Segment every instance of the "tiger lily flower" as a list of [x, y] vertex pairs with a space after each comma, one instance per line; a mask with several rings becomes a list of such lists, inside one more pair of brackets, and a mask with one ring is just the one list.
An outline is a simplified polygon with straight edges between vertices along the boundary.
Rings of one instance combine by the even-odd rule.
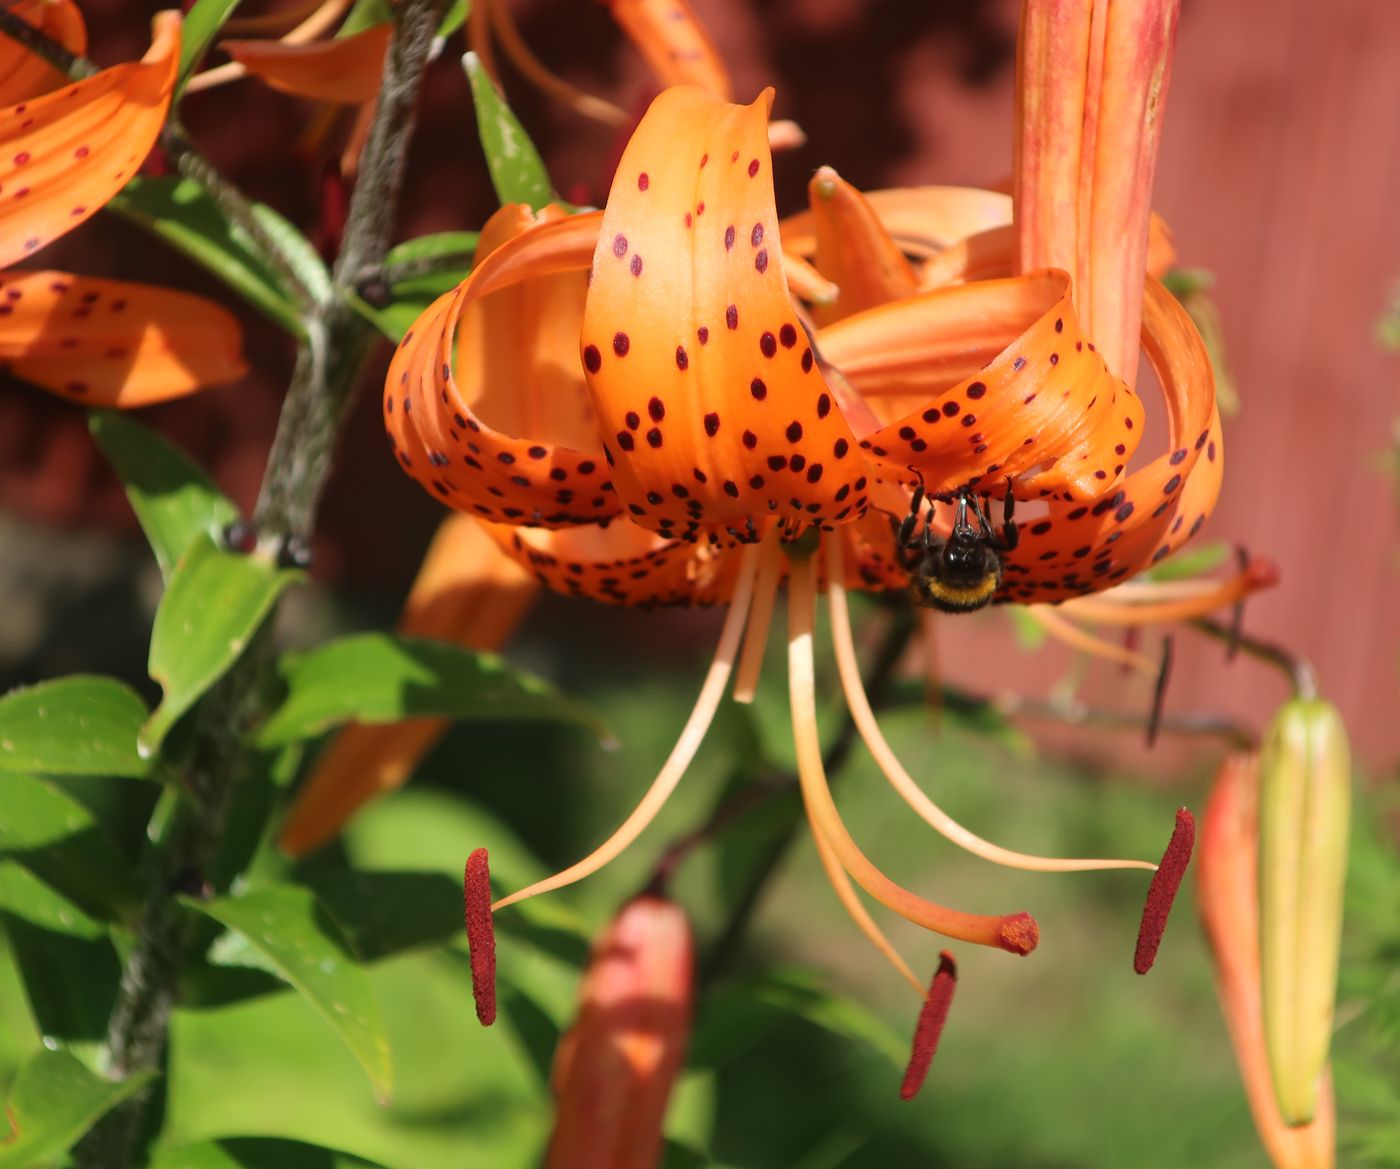
[[[1098, 591], [1134, 573], [1162, 546], [1185, 498], [1205, 509], [1205, 496], [1177, 492], [1200, 463], [1213, 403], [1208, 363], [1189, 319], [1159, 285], [1148, 284], [1143, 314], [1145, 338], [1171, 418], [1171, 446], [1148, 479], [1124, 474], [1142, 432], [1143, 406], [1080, 327], [1069, 273], [1051, 268], [949, 283], [859, 310], [809, 335], [792, 301], [773, 198], [766, 120], [772, 91], [739, 108], [683, 86], [663, 93], [646, 114], [622, 157], [606, 211], [544, 223], [495, 250], [458, 289], [433, 304], [401, 343], [386, 379], [385, 422], [400, 464], [438, 498], [472, 515], [547, 587], [616, 604], [728, 603], [728, 612], [699, 701], [671, 756], [637, 809], [602, 847], [578, 865], [497, 902], [496, 909], [576, 881], [601, 867], [637, 837], [681, 779], [731, 679], [743, 640], [762, 642], [773, 591], [788, 577], [790, 697], [802, 792], [822, 863], [855, 922], [919, 992], [925, 990], [856, 898], [853, 883], [902, 917], [953, 938], [1027, 954], [1039, 938], [1028, 913], [976, 915], [944, 907], [896, 884], [868, 858], [846, 829], [821, 769], [811, 634], [820, 590], [829, 594], [842, 678], [858, 727], [896, 786], [932, 823], [981, 855], [1031, 869], [1156, 868], [1151, 862], [1041, 859], [1001, 849], [954, 824], [923, 795], [884, 743], [858, 681], [845, 592], [907, 588], [893, 530], [917, 484], [934, 493], [1005, 484], [1055, 517], [1024, 524], [1033, 551], [1009, 550], [999, 599], [1055, 599]], [[562, 378], [548, 418], [588, 419], [571, 437], [531, 434], [473, 408], [453, 369], [458, 321], [501, 290], [592, 265], [572, 381]]]
[[[7, 38], [0, 40], [0, 183], [0, 267], [25, 259], [92, 216], [134, 175], [163, 127], [178, 69], [181, 17], [167, 11], [156, 16], [151, 48], [141, 61], [117, 65], [74, 83], [34, 68], [32, 54]], [[180, 396], [204, 386], [234, 380], [244, 373], [240, 329], [230, 313], [199, 297], [140, 284], [46, 271], [21, 271], [0, 275], [0, 358], [14, 375], [85, 405], [132, 407]], [[43, 5], [17, 9], [19, 15], [38, 23], [44, 14]], [[34, 97], [33, 88], [56, 83], [61, 87]], [[65, 44], [82, 43], [70, 27]]]

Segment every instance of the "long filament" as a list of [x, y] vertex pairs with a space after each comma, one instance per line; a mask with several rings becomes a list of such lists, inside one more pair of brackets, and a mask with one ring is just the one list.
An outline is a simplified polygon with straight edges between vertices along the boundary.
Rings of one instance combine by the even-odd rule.
[[1120, 664], [1150, 676], [1158, 671], [1156, 664], [1142, 654], [1088, 632], [1061, 614], [1044, 605], [1029, 605], [1023, 610], [1049, 634], [1072, 648], [1102, 659]]
[[[331, 29], [350, 6], [350, 0], [326, 0], [301, 23], [280, 38], [281, 43], [289, 45], [305, 44], [315, 40]], [[192, 76], [185, 85], [185, 93], [192, 93], [226, 84], [247, 75], [248, 69], [239, 62], [231, 61]]]
[[708, 730], [729, 681], [752, 599], [758, 549], [748, 545], [743, 551], [733, 595], [713, 659], [695, 705], [673, 749], [645, 795], [623, 824], [595, 851], [567, 869], [493, 903], [493, 911], [537, 895], [565, 887], [598, 871], [633, 843], [658, 814], [687, 769]]
[[983, 839], [956, 821], [929, 798], [908, 773], [883, 736], [860, 679], [843, 580], [842, 551], [837, 541], [829, 541], [827, 551], [832, 634], [838, 669], [852, 718], [865, 744], [894, 789], [916, 813], [945, 838], [974, 855], [1006, 867], [1039, 872], [1071, 872], [1116, 869], [1154, 869], [1158, 866], [1148, 861], [1120, 859], [1065, 859], [1040, 857], [1009, 850]]
[[775, 526], [766, 533], [760, 546], [755, 591], [742, 651], [735, 674], [732, 699], [737, 703], [748, 704], [753, 702], [766, 651], [769, 631], [784, 559], [778, 545], [777, 531]]
[[944, 935], [1021, 954], [1030, 953], [1038, 942], [1038, 929], [1029, 914], [986, 916], [959, 912], [921, 898], [891, 880], [865, 856], [848, 833], [829, 790], [822, 757], [816, 709], [812, 639], [816, 605], [815, 569], [810, 556], [789, 556], [789, 677], [791, 713], [800, 786], [808, 816], [852, 878], [873, 898], [914, 923]]

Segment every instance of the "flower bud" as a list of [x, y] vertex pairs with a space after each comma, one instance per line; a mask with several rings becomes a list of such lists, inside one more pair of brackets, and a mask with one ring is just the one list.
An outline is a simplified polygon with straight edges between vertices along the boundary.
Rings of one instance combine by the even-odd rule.
[[663, 1154], [662, 1125], [670, 1092], [682, 1064], [691, 1024], [693, 984], [692, 938], [683, 910], [671, 901], [646, 893], [627, 904], [595, 942], [581, 987], [578, 1017], [557, 1048], [552, 1075], [558, 1114], [544, 1169], [655, 1169]]
[[1214, 962], [1216, 987], [1257, 1131], [1275, 1169], [1332, 1169], [1335, 1162], [1335, 1120], [1330, 1078], [1325, 1073], [1313, 1121], [1297, 1128], [1284, 1123], [1275, 1096], [1264, 1039], [1260, 982], [1258, 875], [1258, 840], [1259, 758], [1253, 753], [1239, 753], [1228, 758], [1220, 771], [1202, 820], [1197, 863], [1197, 899]]
[[1298, 1126], [1313, 1119], [1331, 1037], [1341, 934], [1350, 796], [1350, 760], [1345, 730], [1335, 707], [1318, 699], [1296, 699], [1284, 705], [1265, 738], [1260, 757], [1259, 826], [1259, 909], [1263, 1026], [1278, 1108], [1287, 1123]]

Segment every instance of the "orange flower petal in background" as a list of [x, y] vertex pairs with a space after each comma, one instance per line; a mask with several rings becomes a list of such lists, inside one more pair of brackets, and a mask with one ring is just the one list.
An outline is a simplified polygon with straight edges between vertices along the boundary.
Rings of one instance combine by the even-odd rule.
[[246, 371], [238, 322], [228, 311], [212, 302], [190, 294], [146, 285], [46, 271], [0, 273], [0, 358], [14, 375], [85, 405], [124, 408], [148, 405], [187, 394], [204, 386], [238, 380]]
[[670, 1094], [681, 1067], [690, 1032], [693, 1003], [693, 945], [684, 910], [667, 899], [645, 893], [626, 905], [595, 942], [580, 988], [578, 1016], [556, 1050], [552, 1077], [557, 1118], [544, 1169], [656, 1169], [663, 1152], [662, 1126]]
[[[13, 105], [49, 92], [67, 83], [67, 75], [8, 37], [0, 37], [0, 107]], [[9, 13], [33, 26], [44, 35], [74, 55], [83, 55], [87, 49], [87, 32], [81, 13], [73, 0], [20, 0], [8, 7]]]
[[353, 35], [305, 43], [287, 43], [275, 40], [225, 40], [219, 44], [238, 63], [269, 86], [282, 92], [309, 99], [347, 104], [356, 104], [373, 101], [379, 92], [385, 57], [393, 28], [387, 23], [373, 26]]
[[712, 97], [725, 101], [731, 100], [731, 85], [727, 71], [707, 31], [699, 20], [689, 0], [604, 0], [605, 6], [624, 33], [643, 56], [651, 72], [662, 86], [694, 85]]
[[[475, 520], [463, 514], [452, 514], [440, 526], [412, 588], [396, 630], [401, 634], [431, 638], [477, 650], [496, 651], [508, 641], [536, 599], [537, 586], [525, 571], [501, 553]], [[298, 791], [278, 839], [281, 849], [291, 856], [303, 855], [330, 840], [363, 804], [402, 785], [450, 726], [449, 719], [423, 718], [385, 725], [351, 724], [328, 744]]]
[[1288, 1127], [1280, 1115], [1271, 1077], [1263, 1032], [1258, 887], [1258, 756], [1242, 753], [1225, 760], [1203, 817], [1197, 874], [1198, 904], [1215, 965], [1216, 987], [1257, 1130], [1275, 1169], [1331, 1169], [1335, 1162], [1335, 1114], [1330, 1076], [1324, 1079], [1314, 1120], [1301, 1127]]
[[46, 95], [0, 110], [0, 267], [26, 257], [94, 215], [141, 165], [164, 125], [178, 69], [180, 26], [179, 13], [163, 12], [155, 17], [152, 45], [141, 62], [118, 65]]

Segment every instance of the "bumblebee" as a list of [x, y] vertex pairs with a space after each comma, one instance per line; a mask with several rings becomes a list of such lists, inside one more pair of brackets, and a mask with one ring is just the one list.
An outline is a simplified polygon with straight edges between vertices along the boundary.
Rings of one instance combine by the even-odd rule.
[[968, 490], [959, 491], [948, 501], [957, 504], [953, 527], [946, 539], [932, 531], [933, 504], [930, 499], [926, 517], [921, 514], [926, 492], [921, 484], [912, 497], [910, 512], [896, 531], [897, 554], [902, 567], [910, 574], [911, 590], [917, 603], [948, 613], [972, 612], [990, 603], [1003, 579], [1002, 554], [1017, 547], [1018, 530], [1013, 520], [1014, 499], [1009, 479], [1003, 505], [1003, 523], [995, 530], [988, 515], [989, 500], [981, 501]]

